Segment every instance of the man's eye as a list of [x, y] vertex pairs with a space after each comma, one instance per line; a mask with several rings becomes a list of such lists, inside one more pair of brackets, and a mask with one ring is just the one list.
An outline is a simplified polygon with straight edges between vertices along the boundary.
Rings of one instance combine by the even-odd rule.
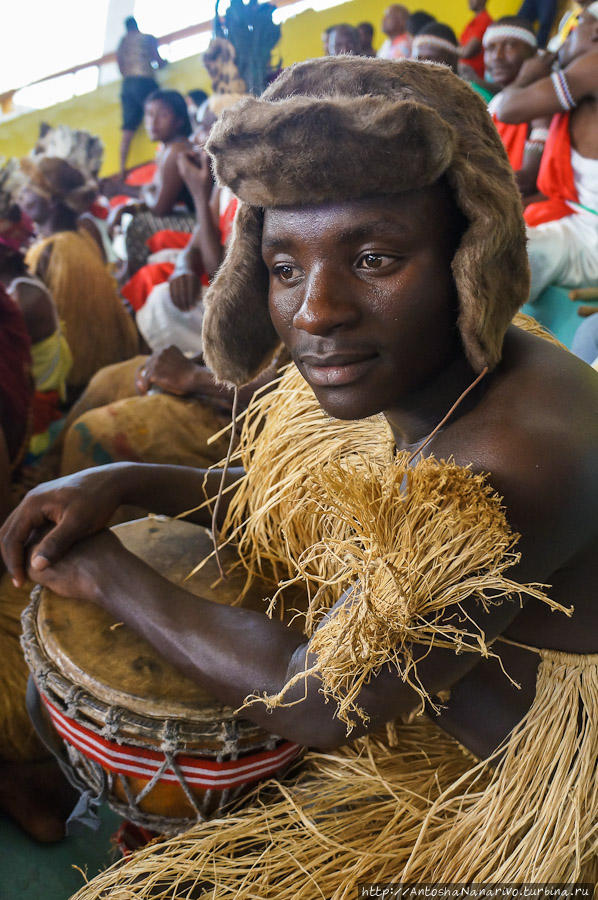
[[290, 281], [297, 277], [298, 273], [297, 267], [286, 263], [278, 263], [273, 268], [273, 272], [276, 277], [283, 281]]
[[366, 253], [358, 260], [357, 267], [363, 269], [370, 269], [368, 270], [380, 269], [389, 266], [394, 261], [393, 257], [378, 254]]

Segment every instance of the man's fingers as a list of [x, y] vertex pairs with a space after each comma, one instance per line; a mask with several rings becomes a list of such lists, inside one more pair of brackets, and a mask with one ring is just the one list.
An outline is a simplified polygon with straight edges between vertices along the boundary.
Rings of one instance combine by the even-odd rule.
[[77, 521], [77, 517], [71, 514], [66, 514], [62, 520], [46, 534], [32, 552], [30, 562], [30, 568], [34, 571], [42, 571], [62, 558], [74, 543], [87, 534], [87, 529], [82, 533], [81, 523]]
[[32, 531], [43, 526], [48, 521], [41, 507], [30, 506], [23, 509], [19, 508], [19, 515], [16, 510], [7, 519], [0, 533], [0, 543], [5, 564], [7, 569], [11, 575], [16, 586], [21, 586], [26, 579], [25, 566], [25, 546], [31, 535]]

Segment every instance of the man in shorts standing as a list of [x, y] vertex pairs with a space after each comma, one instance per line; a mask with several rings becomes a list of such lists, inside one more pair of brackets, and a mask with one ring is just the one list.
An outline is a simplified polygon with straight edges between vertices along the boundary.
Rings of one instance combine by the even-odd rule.
[[167, 63], [160, 55], [156, 38], [152, 35], [140, 33], [136, 20], [129, 16], [125, 21], [126, 34], [120, 41], [117, 51], [117, 60], [120, 72], [123, 78], [121, 96], [123, 116], [120, 155], [121, 174], [124, 179], [126, 168], [126, 162], [131, 142], [135, 132], [143, 119], [145, 99], [159, 87], [153, 75], [155, 68], [161, 68]]

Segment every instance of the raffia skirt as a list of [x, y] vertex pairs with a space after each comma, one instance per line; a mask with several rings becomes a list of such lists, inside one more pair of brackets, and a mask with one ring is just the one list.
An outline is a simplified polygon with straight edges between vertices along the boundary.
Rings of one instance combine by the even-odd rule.
[[72, 900], [211, 897], [262, 900], [338, 900], [356, 897], [358, 884], [373, 882], [598, 882], [598, 654], [585, 656], [540, 650], [535, 701], [498, 753], [479, 763], [431, 721], [421, 718], [389, 730], [384, 737], [367, 737], [334, 753], [308, 753], [298, 771], [283, 781], [271, 781], [255, 791], [248, 804], [224, 818], [197, 825], [182, 835], [152, 844], [91, 880]]

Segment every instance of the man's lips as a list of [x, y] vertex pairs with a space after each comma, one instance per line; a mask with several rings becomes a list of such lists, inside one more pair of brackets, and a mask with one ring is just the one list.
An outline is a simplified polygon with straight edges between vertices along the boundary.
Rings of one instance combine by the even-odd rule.
[[357, 353], [353, 352], [322, 355], [313, 355], [309, 354], [301, 355], [300, 359], [307, 379], [312, 385], [332, 387], [345, 386], [358, 380], [374, 365], [378, 355], [371, 351]]

